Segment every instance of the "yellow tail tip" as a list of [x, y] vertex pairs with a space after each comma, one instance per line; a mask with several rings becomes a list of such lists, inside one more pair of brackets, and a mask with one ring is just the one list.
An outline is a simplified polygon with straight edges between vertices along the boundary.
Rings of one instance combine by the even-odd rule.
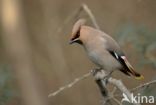
[[138, 76], [140, 77], [135, 77], [135, 79], [139, 80], [143, 80], [144, 78], [144, 76], [142, 75]]

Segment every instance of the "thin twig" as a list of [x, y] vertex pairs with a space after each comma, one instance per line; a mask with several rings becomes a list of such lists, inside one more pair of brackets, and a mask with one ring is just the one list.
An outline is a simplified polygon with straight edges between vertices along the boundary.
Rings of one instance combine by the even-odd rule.
[[153, 84], [156, 84], [156, 80], [152, 80], [154, 81], [150, 81], [146, 83], [140, 85], [130, 90], [132, 92], [137, 91], [139, 89], [147, 87]]
[[[130, 89], [130, 92], [136, 92], [136, 91], [141, 89], [144, 88], [148, 87], [154, 84], [156, 84], [156, 80], [152, 80], [154, 81], [150, 81], [146, 83], [140, 85], [134, 88]], [[114, 97], [122, 97], [122, 95], [120, 94], [114, 94]]]
[[112, 95], [115, 94], [115, 93], [117, 89], [118, 88], [114, 87], [111, 93]]
[[[111, 77], [108, 79], [108, 82], [112, 84], [118, 88], [121, 92], [125, 94], [130, 101], [131, 103], [132, 101], [131, 93], [130, 92], [122, 82], [123, 81], [115, 79]], [[132, 103], [135, 105], [141, 105], [138, 103]]]
[[117, 87], [120, 91], [122, 91], [123, 94], [124, 92], [127, 96], [129, 100], [133, 100], [131, 98], [131, 93], [129, 91], [123, 84], [120, 80], [116, 80], [116, 79], [110, 77], [108, 80], [109, 82], [110, 83]]
[[82, 4], [83, 9], [88, 15], [92, 22], [95, 27], [95, 28], [100, 29], [99, 25], [98, 25], [96, 20], [92, 12], [88, 7], [86, 4]]
[[78, 9], [77, 9], [72, 13], [71, 14], [69, 17], [67, 17], [61, 25], [60, 28], [57, 29], [56, 34], [57, 35], [59, 35], [60, 31], [61, 33], [63, 29], [71, 20], [77, 18], [75, 17], [79, 17], [78, 16], [82, 11], [83, 9], [81, 5]]
[[49, 94], [48, 97], [49, 98], [53, 96], [55, 96], [66, 89], [70, 88], [74, 85], [80, 81], [85, 79], [86, 78], [90, 76], [91, 72], [90, 72], [88, 73], [87, 73], [80, 77], [76, 78], [70, 83], [66, 85], [61, 87], [56, 91]]
[[70, 20], [74, 19], [79, 16], [82, 11], [85, 11], [91, 20], [93, 24], [95, 27], [95, 28], [100, 29], [99, 25], [98, 25], [96, 20], [92, 12], [88, 7], [86, 4], [82, 4], [81, 6], [72, 13], [71, 14], [69, 17], [67, 17], [61, 25], [60, 28], [57, 29], [56, 34], [58, 35], [62, 30], [70, 21]]
[[114, 87], [110, 95], [111, 95], [109, 99], [113, 99], [118, 105], [122, 105], [122, 104], [119, 100], [114, 97], [114, 95], [117, 89], [118, 88]]
[[119, 105], [123, 105], [122, 104], [119, 100], [114, 97], [111, 98]]

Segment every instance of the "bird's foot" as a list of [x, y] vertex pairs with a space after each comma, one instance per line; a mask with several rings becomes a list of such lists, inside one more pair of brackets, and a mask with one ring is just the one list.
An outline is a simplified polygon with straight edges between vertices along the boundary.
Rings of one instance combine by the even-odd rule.
[[108, 82], [108, 80], [111, 76], [112, 72], [107, 73], [106, 75], [103, 79], [105, 82], [106, 85]]
[[91, 71], [91, 72], [93, 76], [98, 75], [96, 74], [102, 70], [102, 68], [101, 68], [93, 68]]
[[101, 68], [96, 68], [91, 71], [91, 72], [95, 79], [97, 80], [101, 80], [106, 81], [107, 84], [108, 80], [111, 76], [112, 72], [109, 72], [109, 73], [104, 70]]

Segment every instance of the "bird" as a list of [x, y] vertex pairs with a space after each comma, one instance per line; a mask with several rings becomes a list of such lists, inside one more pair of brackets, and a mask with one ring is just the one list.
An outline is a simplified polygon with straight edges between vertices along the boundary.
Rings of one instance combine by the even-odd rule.
[[127, 59], [127, 58], [119, 45], [111, 36], [101, 31], [90, 26], [85, 25], [86, 21], [85, 19], [79, 19], [74, 25], [72, 31], [72, 32], [69, 43], [72, 44], [77, 43], [83, 46], [90, 60], [99, 67], [106, 71], [110, 75], [113, 71], [118, 70], [127, 75], [128, 76], [132, 76], [136, 79], [140, 80], [144, 78], [144, 76], [134, 70], [134, 69]]

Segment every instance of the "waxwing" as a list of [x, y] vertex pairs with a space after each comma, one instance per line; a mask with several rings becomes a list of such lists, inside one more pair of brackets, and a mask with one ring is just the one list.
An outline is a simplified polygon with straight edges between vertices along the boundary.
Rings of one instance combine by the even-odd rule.
[[85, 20], [83, 19], [79, 19], [74, 25], [72, 30], [72, 34], [70, 40], [70, 44], [77, 43], [83, 46], [87, 54], [91, 61], [101, 68], [101, 69], [105, 70], [108, 74], [113, 72], [115, 70], [119, 70], [125, 74], [129, 76], [133, 76], [137, 79], [143, 79], [143, 76], [135, 71], [128, 61], [125, 55], [116, 41], [111, 37], [105, 33], [97, 29], [85, 25]]

